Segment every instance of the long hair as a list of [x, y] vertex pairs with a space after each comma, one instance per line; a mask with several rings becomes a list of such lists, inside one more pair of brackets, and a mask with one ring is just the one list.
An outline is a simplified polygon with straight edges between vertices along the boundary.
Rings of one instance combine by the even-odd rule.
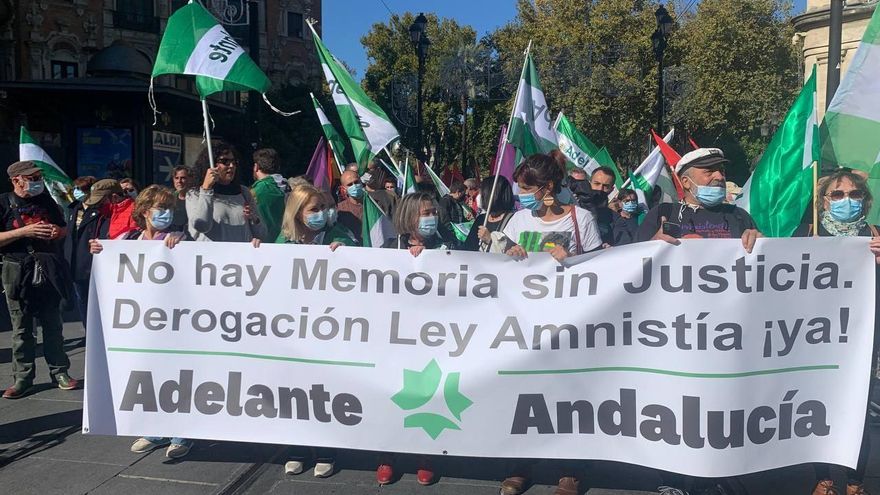
[[481, 186], [480, 197], [482, 204], [482, 208], [489, 211], [494, 214], [513, 212], [515, 207], [514, 198], [511, 185], [505, 176], [499, 176], [497, 180], [497, 187], [491, 205], [488, 204], [492, 192], [494, 177], [490, 176], [483, 181]]
[[410, 235], [417, 233], [421, 208], [424, 203], [431, 204], [434, 208], [438, 207], [437, 203], [432, 194], [424, 192], [416, 192], [405, 196], [396, 206], [393, 218], [393, 223], [399, 235], [407, 234]]
[[176, 194], [169, 188], [159, 185], [150, 185], [140, 192], [135, 200], [134, 208], [131, 214], [132, 219], [140, 229], [146, 229], [146, 222], [144, 214], [154, 208], [173, 209], [175, 204]]
[[287, 240], [296, 241], [303, 237], [307, 228], [300, 219], [302, 208], [314, 198], [318, 198], [321, 202], [325, 201], [323, 192], [310, 185], [300, 185], [292, 189], [288, 197], [282, 219], [282, 233]]

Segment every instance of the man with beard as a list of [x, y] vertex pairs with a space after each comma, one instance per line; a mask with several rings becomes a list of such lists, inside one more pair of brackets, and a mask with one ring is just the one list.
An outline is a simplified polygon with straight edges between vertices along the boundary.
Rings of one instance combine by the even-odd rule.
[[729, 162], [719, 148], [701, 148], [685, 154], [677, 164], [675, 172], [680, 178], [685, 197], [678, 204], [668, 203], [661, 203], [649, 211], [639, 229], [636, 241], [663, 240], [677, 245], [680, 238], [741, 238], [747, 251], [750, 253], [756, 238], [761, 236], [748, 212], [736, 206], [724, 203], [726, 196], [726, 187], [724, 165]]
[[614, 238], [612, 227], [614, 220], [614, 214], [608, 207], [608, 195], [614, 189], [615, 177], [613, 170], [605, 166], [596, 168], [592, 173], [588, 182], [586, 178], [586, 172], [578, 173], [576, 169], [569, 173], [569, 186], [577, 205], [593, 213], [597, 223], [603, 248], [613, 246]]

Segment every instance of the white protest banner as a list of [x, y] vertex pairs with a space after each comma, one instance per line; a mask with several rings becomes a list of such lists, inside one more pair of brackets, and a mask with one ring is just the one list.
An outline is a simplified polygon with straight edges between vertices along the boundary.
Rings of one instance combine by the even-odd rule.
[[746, 254], [739, 240], [684, 240], [679, 247], [654, 241], [587, 254], [584, 262], [563, 267], [541, 252], [524, 261], [477, 253], [427, 251], [414, 258], [406, 251], [317, 246], [182, 243], [170, 251], [158, 242], [113, 241], [94, 259], [88, 327], [85, 434], [150, 435], [461, 456], [592, 459], [614, 460], [700, 476], [730, 476], [808, 462], [856, 465], [866, 406], [874, 322], [874, 262], [864, 238], [830, 239], [760, 239], [752, 254]]

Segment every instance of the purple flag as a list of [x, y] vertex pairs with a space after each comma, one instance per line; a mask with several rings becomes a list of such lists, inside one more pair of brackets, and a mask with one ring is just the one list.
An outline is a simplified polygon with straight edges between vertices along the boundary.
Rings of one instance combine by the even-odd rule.
[[321, 137], [314, 152], [305, 175], [313, 184], [316, 188], [329, 191], [331, 186], [328, 182], [328, 165], [327, 146], [324, 137]]
[[[508, 180], [513, 185], [513, 175], [515, 168], [516, 151], [512, 145], [505, 139], [507, 134], [507, 126], [503, 125], [500, 130], [499, 140], [495, 157], [492, 162], [494, 166], [493, 171], [508, 179]], [[501, 157], [503, 150], [503, 160], [499, 163]]]

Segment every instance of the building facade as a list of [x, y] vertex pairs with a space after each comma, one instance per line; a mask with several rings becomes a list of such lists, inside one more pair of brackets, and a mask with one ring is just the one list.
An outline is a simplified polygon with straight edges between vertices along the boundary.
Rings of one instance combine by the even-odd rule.
[[[793, 23], [803, 51], [804, 71], [804, 80], [809, 77], [814, 63], [817, 67], [817, 91], [819, 118], [821, 119], [825, 112], [828, 68], [828, 50], [831, 0], [808, 0], [805, 13], [794, 18]], [[843, 13], [842, 47], [841, 60], [841, 79], [848, 68], [875, 9], [880, 1], [876, 0], [847, 0]]]
[[[202, 148], [201, 110], [192, 79], [186, 76], [162, 76], [154, 82], [159, 113], [154, 115], [148, 103], [149, 76], [169, 14], [186, 4], [186, 0], [0, 0], [0, 158], [4, 164], [16, 160], [19, 126], [25, 125], [69, 175], [132, 176], [141, 181], [163, 183], [172, 166], [183, 163], [189, 164]], [[253, 25], [259, 31], [259, 64], [276, 86], [283, 85], [319, 87], [322, 75], [306, 19], [322, 19], [321, 0], [256, 0], [258, 19], [249, 19], [247, 0], [197, 0], [210, 10], [247, 51]], [[244, 108], [247, 94], [225, 93], [209, 99], [216, 135], [241, 143], [247, 130]]]

